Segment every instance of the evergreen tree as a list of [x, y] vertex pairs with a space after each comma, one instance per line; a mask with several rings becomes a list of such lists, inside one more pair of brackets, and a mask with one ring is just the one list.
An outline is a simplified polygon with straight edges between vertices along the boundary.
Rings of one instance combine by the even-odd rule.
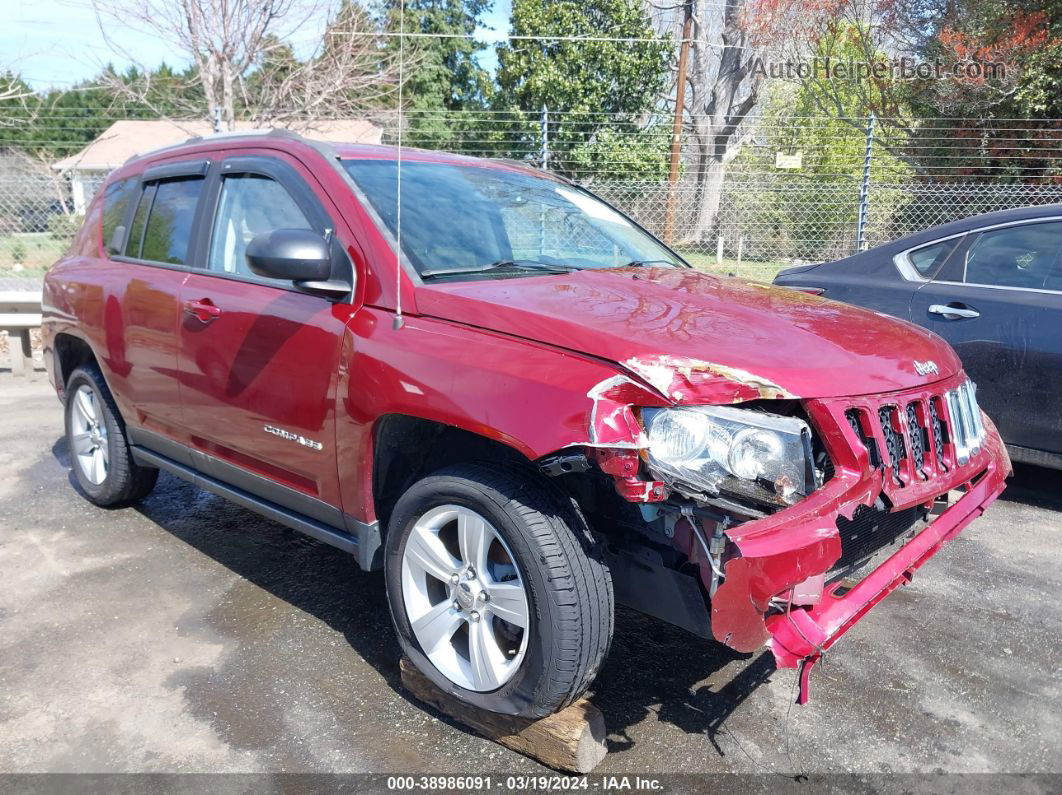
[[499, 47], [498, 93], [494, 108], [524, 112], [526, 120], [498, 133], [499, 144], [522, 138], [529, 154], [534, 152], [540, 132], [534, 115], [546, 106], [553, 120], [548, 129], [551, 168], [574, 175], [591, 166], [620, 178], [628, 167], [643, 177], [646, 163], [661, 163], [660, 155], [667, 144], [667, 137], [642, 135], [645, 119], [660, 100], [666, 86], [672, 49], [670, 40], [657, 38], [642, 4], [634, 0], [514, 0], [511, 22], [512, 41]]

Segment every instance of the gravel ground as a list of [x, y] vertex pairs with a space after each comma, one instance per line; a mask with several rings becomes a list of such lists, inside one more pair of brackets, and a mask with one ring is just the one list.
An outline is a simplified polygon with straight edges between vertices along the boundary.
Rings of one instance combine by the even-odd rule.
[[[544, 768], [426, 712], [402, 692], [381, 575], [360, 573], [352, 559], [168, 476], [137, 508], [109, 511], [91, 506], [72, 488], [58, 402], [40, 375], [30, 380], [0, 375], [0, 720], [0, 772], [227, 772], [542, 773]], [[615, 643], [591, 697], [604, 713], [611, 753], [596, 772], [608, 774], [719, 773], [821, 774], [825, 773], [1062, 772], [1062, 646], [1061, 473], [1022, 467], [1004, 498], [848, 635], [812, 675], [812, 701], [806, 707], [793, 707], [794, 673], [774, 670], [768, 654], [739, 655], [624, 611], [618, 616]]]

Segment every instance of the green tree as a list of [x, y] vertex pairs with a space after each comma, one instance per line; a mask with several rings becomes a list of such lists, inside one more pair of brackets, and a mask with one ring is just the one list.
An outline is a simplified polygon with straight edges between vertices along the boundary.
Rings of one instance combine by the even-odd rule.
[[[158, 118], [159, 114], [180, 116], [179, 109], [193, 101], [192, 95], [197, 91], [194, 79], [188, 71], [178, 72], [164, 63], [146, 75], [133, 68], [120, 73], [108, 65], [95, 77], [63, 90], [55, 89], [33, 94], [8, 112], [18, 114], [19, 124], [0, 125], [0, 148], [6, 147], [53, 160], [75, 153], [93, 140], [115, 121], [123, 119]], [[150, 95], [147, 101], [137, 101], [124, 91], [121, 85], [150, 84]]]
[[[863, 99], [862, 108], [876, 111], [884, 123], [882, 131], [895, 133], [889, 147], [920, 173], [939, 179], [969, 180], [985, 177], [1031, 180], [1059, 176], [1057, 152], [1058, 119], [1062, 112], [1062, 0], [999, 3], [992, 0], [923, 0], [913, 3], [873, 0], [874, 20], [869, 24], [825, 24], [835, 40], [865, 61], [880, 58], [883, 51], [931, 64], [940, 63], [944, 71], [927, 79], [836, 81], [822, 87], [821, 98], [857, 91]], [[1016, 140], [1013, 119], [1029, 120]], [[819, 103], [823, 112], [836, 113], [837, 102]]]
[[[545, 106], [551, 114], [549, 129], [550, 167], [564, 173], [577, 173], [588, 152], [597, 149], [590, 159], [599, 164], [610, 149], [622, 156], [614, 171], [622, 171], [623, 158], [630, 158], [630, 147], [615, 147], [611, 144], [625, 135], [643, 154], [650, 139], [637, 140], [646, 115], [658, 104], [666, 86], [672, 50], [671, 41], [657, 37], [641, 3], [634, 0], [514, 0], [510, 42], [498, 47], [498, 91], [493, 105], [496, 109], [524, 112], [524, 120], [501, 126], [494, 134], [502, 148], [509, 142], [521, 142], [529, 155], [537, 149], [540, 131], [535, 115]], [[594, 144], [607, 134], [612, 140], [608, 143]]]
[[[407, 117], [404, 143], [429, 148], [462, 149], [464, 141], [475, 138], [476, 118], [464, 112], [483, 109], [491, 93], [491, 75], [478, 64], [477, 56], [486, 46], [472, 38], [480, 18], [490, 5], [490, 0], [406, 0], [404, 20], [400, 18], [400, 4], [394, 0], [386, 0], [383, 7], [389, 31], [411, 34], [433, 34], [407, 39], [404, 45], [412, 68], [407, 70], [403, 90], [403, 102]], [[390, 39], [388, 46], [394, 52], [402, 45], [397, 37]]]
[[[478, 63], [476, 56], [486, 46], [471, 38], [483, 13], [490, 6], [490, 0], [408, 0], [404, 3], [405, 19], [402, 25], [399, 16], [399, 2], [387, 0], [388, 29], [396, 32], [402, 29], [408, 34], [437, 34], [437, 38], [428, 35], [405, 43], [416, 56], [416, 70], [406, 78], [405, 89], [410, 101], [420, 106], [454, 111], [481, 107], [490, 92], [490, 76]], [[396, 50], [399, 46], [398, 39], [393, 39], [390, 46]]]
[[598, 130], [592, 139], [575, 145], [571, 151], [571, 169], [574, 175], [587, 184], [597, 181], [623, 181], [662, 182], [668, 176], [670, 144], [672, 131], [667, 124], [659, 124], [645, 129], [628, 129], [608, 127]]
[[[854, 243], [866, 143], [865, 128], [869, 114], [882, 112], [878, 101], [897, 94], [884, 80], [871, 87], [852, 80], [831, 79], [822, 73], [797, 81], [772, 81], [761, 107], [763, 118], [757, 141], [767, 145], [745, 148], [735, 161], [738, 170], [749, 182], [730, 194], [738, 218], [753, 219], [750, 238], [772, 240], [772, 251], [745, 250], [750, 257], [783, 255], [812, 260], [832, 259], [850, 253]], [[855, 29], [837, 25], [819, 40], [812, 54], [822, 62], [827, 58], [841, 63], [883, 60], [884, 53], [872, 53], [868, 59], [864, 50], [865, 38]], [[870, 174], [872, 185], [898, 184], [908, 179], [913, 169], [886, 144], [903, 139], [893, 130], [878, 123], [875, 134], [881, 143], [874, 148]], [[800, 168], [789, 170], [775, 167], [775, 154], [800, 155]], [[900, 207], [907, 199], [901, 195], [891, 197], [890, 213]], [[879, 207], [883, 197], [880, 189], [875, 195]]]

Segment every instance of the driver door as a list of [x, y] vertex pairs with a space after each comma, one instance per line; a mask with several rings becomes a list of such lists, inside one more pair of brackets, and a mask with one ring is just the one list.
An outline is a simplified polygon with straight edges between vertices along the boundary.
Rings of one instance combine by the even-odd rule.
[[297, 160], [278, 155], [230, 156], [214, 172], [208, 190], [202, 245], [204, 269], [191, 273], [181, 288], [181, 319], [179, 333], [180, 401], [198, 468], [211, 477], [330, 525], [342, 526], [334, 440], [336, 380], [346, 314], [334, 311], [335, 301], [297, 290], [292, 283], [257, 276], [249, 270], [244, 254], [253, 236], [279, 228], [309, 228], [327, 237], [336, 229], [313, 177]]

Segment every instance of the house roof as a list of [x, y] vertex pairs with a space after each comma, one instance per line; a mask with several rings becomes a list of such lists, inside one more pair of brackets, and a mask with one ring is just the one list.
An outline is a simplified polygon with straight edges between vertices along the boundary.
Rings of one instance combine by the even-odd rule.
[[[121, 165], [131, 157], [163, 147], [181, 143], [191, 137], [208, 135], [213, 132], [213, 125], [203, 121], [136, 120], [117, 121], [79, 152], [53, 164], [52, 168], [58, 171], [76, 170], [85, 171], [109, 171]], [[333, 142], [379, 144], [383, 130], [367, 120], [350, 119], [311, 122], [301, 125], [297, 132], [308, 137]], [[248, 122], [236, 122], [236, 130], [252, 130], [254, 125]]]

